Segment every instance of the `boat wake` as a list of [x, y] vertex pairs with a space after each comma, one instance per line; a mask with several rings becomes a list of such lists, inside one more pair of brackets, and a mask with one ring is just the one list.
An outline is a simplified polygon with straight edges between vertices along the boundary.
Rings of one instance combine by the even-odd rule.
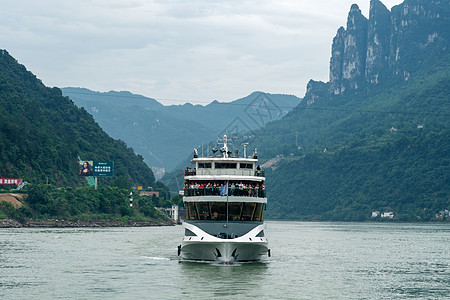
[[168, 261], [172, 260], [170, 258], [162, 257], [155, 257], [143, 256], [142, 258], [148, 259], [151, 260], [159, 260]]

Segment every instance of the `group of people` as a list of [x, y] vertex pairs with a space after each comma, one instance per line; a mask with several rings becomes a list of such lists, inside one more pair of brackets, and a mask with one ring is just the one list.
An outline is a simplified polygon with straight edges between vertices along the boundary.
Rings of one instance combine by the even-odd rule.
[[[194, 196], [217, 195], [224, 195], [224, 186], [228, 183], [206, 182], [208, 183], [196, 182], [192, 182], [190, 183], [186, 183], [184, 188], [184, 196]], [[265, 187], [263, 183], [252, 184], [240, 182], [229, 182], [228, 184], [227, 195], [232, 196], [238, 196], [261, 197], [265, 197]]]
[[192, 169], [188, 167], [185, 169], [184, 176], [192, 176], [196, 175], [196, 168]]

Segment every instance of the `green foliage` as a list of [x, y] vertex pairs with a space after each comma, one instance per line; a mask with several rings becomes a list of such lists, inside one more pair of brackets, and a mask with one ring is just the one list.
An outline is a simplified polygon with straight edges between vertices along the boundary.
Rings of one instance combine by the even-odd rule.
[[122, 189], [115, 186], [110, 186], [97, 190], [91, 187], [67, 188], [58, 188], [52, 185], [27, 185], [26, 190], [28, 194], [26, 205], [19, 209], [11, 208], [10, 203], [0, 205], [0, 215], [9, 217], [20, 220], [29, 218], [40, 219], [56, 219], [79, 220], [88, 221], [98, 219], [139, 220], [147, 221], [154, 220], [164, 220], [168, 217], [160, 213], [155, 208], [150, 200], [135, 195], [136, 201], [140, 205], [129, 207], [129, 199], [130, 189]]
[[147, 217], [154, 218], [159, 218], [161, 217], [161, 213], [157, 210], [156, 210], [154, 205], [150, 197], [145, 196], [139, 198], [138, 203], [140, 212]]
[[[268, 218], [319, 220], [359, 221], [371, 219], [371, 211], [393, 211], [399, 221], [438, 221], [436, 214], [450, 207], [450, 122], [450, 73], [446, 71], [422, 77], [419, 73], [412, 81], [391, 87], [389, 83], [369, 92], [360, 92], [337, 97], [318, 98], [312, 107], [299, 107], [283, 120], [269, 124], [256, 140], [258, 149], [262, 149], [262, 159], [266, 160], [277, 155], [285, 158], [272, 170], [266, 170], [267, 186], [269, 202], [267, 214]], [[298, 150], [294, 144], [296, 132], [302, 149]]]
[[120, 189], [126, 189], [130, 190], [132, 187], [132, 182], [129, 181], [126, 177], [120, 176], [121, 177], [116, 177], [110, 184], [110, 186], [116, 187]]
[[15, 219], [18, 220], [22, 220], [26, 218], [30, 218], [32, 217], [32, 213], [30, 209], [27, 205], [24, 205], [18, 208], [15, 207], [12, 203], [5, 201], [1, 201], [0, 204], [0, 219], [9, 218]]
[[0, 171], [1, 177], [21, 178], [28, 182], [35, 183], [48, 183], [58, 186], [70, 186], [74, 187], [86, 185], [85, 178], [78, 178], [78, 156], [86, 160], [109, 160], [114, 161], [114, 177], [101, 179], [99, 184], [107, 185], [118, 177], [122, 178], [122, 185], [126, 181], [142, 185], [153, 185], [155, 181], [154, 175], [150, 168], [143, 162], [143, 157], [137, 155], [121, 141], [112, 139], [103, 131], [86, 110], [77, 108], [69, 98], [63, 97], [59, 89], [45, 87], [33, 74], [28, 71], [4, 50], [0, 50]]
[[372, 211], [392, 211], [403, 221], [431, 221], [439, 211], [450, 208], [450, 192], [448, 186], [450, 179], [450, 131], [446, 130], [438, 133], [431, 132], [420, 136], [409, 136], [401, 134], [389, 134], [382, 140], [375, 141], [367, 140], [350, 145], [331, 153], [310, 153], [297, 160], [281, 163], [275, 172], [267, 172], [268, 197], [271, 201], [268, 217], [288, 219], [299, 219], [358, 221], [370, 219]]
[[15, 207], [9, 202], [5, 201], [1, 201], [0, 204], [0, 219], [3, 219], [7, 217], [11, 217], [15, 210]]
[[171, 203], [175, 205], [183, 206], [183, 196], [178, 194], [176, 195], [171, 199]]

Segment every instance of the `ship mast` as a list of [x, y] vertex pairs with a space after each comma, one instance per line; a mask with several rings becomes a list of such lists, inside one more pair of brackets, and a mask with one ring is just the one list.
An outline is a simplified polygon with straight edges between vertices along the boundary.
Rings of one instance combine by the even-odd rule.
[[225, 149], [224, 153], [224, 157], [227, 158], [228, 158], [228, 150], [227, 141], [227, 137], [228, 136], [224, 135], [224, 151]]
[[[223, 142], [223, 146], [224, 147], [220, 148], [220, 152], [222, 153], [224, 158], [228, 158], [229, 156], [227, 142], [228, 140], [226, 135], [224, 135]], [[219, 140], [220, 142], [220, 139]]]

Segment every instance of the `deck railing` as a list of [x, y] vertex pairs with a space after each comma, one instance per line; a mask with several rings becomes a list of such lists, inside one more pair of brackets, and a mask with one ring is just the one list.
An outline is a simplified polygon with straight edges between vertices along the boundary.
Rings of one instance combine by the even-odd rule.
[[[228, 188], [228, 196], [249, 197], [255, 197], [266, 198], [266, 191], [261, 189], [244, 189], [234, 188], [236, 189]], [[184, 190], [184, 196], [220, 196], [221, 194], [219, 188], [188, 188]]]

